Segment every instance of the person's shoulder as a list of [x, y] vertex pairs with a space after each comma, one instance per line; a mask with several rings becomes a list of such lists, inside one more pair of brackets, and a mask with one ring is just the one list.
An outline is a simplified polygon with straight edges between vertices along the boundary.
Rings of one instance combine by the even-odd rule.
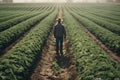
[[57, 25], [59, 24], [55, 24], [55, 27], [59, 26]]
[[64, 24], [60, 24], [62, 25], [63, 28], [64, 26]]

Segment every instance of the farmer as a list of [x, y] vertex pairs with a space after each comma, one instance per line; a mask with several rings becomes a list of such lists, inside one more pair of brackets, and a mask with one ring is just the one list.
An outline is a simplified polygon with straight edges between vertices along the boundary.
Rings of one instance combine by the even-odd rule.
[[56, 52], [58, 56], [59, 54], [59, 50], [60, 52], [60, 54], [63, 55], [63, 50], [62, 52], [63, 46], [63, 38], [66, 38], [66, 32], [64, 27], [61, 22], [61, 19], [59, 17], [57, 25], [54, 27], [54, 36], [56, 39]]

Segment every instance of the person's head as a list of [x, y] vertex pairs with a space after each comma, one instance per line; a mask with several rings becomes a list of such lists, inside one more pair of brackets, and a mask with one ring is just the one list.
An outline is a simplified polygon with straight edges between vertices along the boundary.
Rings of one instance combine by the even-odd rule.
[[59, 18], [58, 21], [58, 23], [61, 23], [61, 18]]

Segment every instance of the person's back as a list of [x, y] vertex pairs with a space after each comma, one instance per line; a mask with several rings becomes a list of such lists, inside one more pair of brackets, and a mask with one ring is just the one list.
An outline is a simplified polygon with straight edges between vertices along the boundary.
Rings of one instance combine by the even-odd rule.
[[65, 32], [64, 26], [60, 23], [58, 23], [55, 27], [54, 33], [55, 37], [61, 37], [62, 38], [64, 36]]
[[58, 19], [58, 24], [55, 26], [54, 31], [54, 36], [56, 39], [56, 51], [58, 55], [59, 53], [59, 45], [60, 47], [60, 53], [63, 54], [62, 50], [63, 46], [63, 37], [67, 38], [66, 37], [66, 32], [63, 25], [61, 23], [61, 19]]

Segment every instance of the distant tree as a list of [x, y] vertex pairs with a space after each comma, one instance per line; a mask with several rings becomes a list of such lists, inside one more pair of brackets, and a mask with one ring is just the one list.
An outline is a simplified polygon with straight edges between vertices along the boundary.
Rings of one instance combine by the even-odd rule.
[[120, 4], [120, 0], [115, 0], [115, 2], [119, 2]]
[[12, 0], [2, 0], [3, 3], [12, 3], [14, 1]]
[[120, 2], [120, 0], [107, 0], [107, 2]]

